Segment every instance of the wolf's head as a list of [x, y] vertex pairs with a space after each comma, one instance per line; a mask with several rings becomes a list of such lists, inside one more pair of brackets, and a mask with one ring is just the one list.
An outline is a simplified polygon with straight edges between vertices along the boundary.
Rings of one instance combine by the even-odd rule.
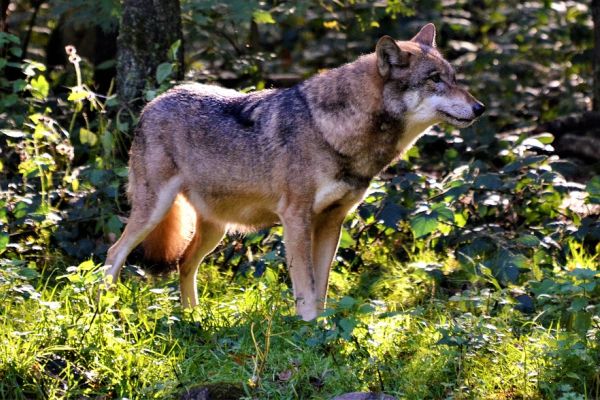
[[469, 125], [485, 111], [485, 106], [464, 89], [457, 85], [454, 70], [438, 51], [435, 42], [436, 31], [434, 24], [427, 24], [409, 41], [396, 41], [388, 36], [381, 37], [376, 46], [377, 68], [384, 81], [383, 100], [385, 111], [396, 117], [404, 119], [406, 128], [418, 131], [435, 123], [446, 122], [459, 127], [465, 127]]

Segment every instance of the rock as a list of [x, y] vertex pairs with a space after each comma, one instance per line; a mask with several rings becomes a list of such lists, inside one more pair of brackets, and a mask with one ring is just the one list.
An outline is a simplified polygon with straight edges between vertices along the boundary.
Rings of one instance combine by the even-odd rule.
[[180, 400], [237, 400], [245, 396], [245, 393], [242, 385], [231, 383], [215, 383], [206, 385], [193, 387], [189, 389], [181, 395]]
[[181, 396], [180, 400], [209, 400], [209, 389], [205, 387], [201, 387], [199, 388], [194, 388], [190, 389], [185, 393]]
[[392, 396], [381, 393], [369, 392], [368, 393], [362, 392], [352, 392], [354, 393], [349, 393], [337, 396], [330, 400], [396, 400], [396, 398]]

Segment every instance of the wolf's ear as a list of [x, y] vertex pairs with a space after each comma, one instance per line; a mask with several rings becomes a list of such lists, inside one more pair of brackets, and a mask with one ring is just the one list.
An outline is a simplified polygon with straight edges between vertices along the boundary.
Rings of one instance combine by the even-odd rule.
[[404, 66], [408, 65], [410, 53], [402, 51], [391, 37], [386, 35], [380, 38], [376, 45], [377, 65], [380, 75], [384, 78], [388, 78], [392, 66]]
[[436, 38], [436, 29], [434, 23], [428, 23], [410, 40], [427, 46], [434, 47], [436, 46], [435, 40]]

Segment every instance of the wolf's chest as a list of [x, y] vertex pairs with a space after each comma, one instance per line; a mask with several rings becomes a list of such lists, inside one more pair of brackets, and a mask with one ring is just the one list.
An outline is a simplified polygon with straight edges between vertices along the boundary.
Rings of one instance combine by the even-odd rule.
[[367, 188], [357, 188], [344, 181], [331, 178], [322, 181], [318, 186], [314, 196], [313, 205], [313, 213], [318, 214], [332, 207], [341, 207], [349, 211], [361, 201]]

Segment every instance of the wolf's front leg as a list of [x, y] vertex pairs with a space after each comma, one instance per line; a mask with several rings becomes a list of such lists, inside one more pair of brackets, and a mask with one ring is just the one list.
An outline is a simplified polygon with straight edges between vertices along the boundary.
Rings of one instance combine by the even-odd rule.
[[329, 274], [339, 243], [341, 228], [343, 222], [346, 214], [345, 210], [340, 208], [335, 209], [323, 212], [315, 217], [313, 225], [313, 248], [312, 250], [315, 273], [318, 304], [318, 312], [322, 312], [326, 304]]
[[284, 229], [284, 238], [286, 253], [287, 264], [292, 282], [294, 298], [295, 298], [297, 314], [301, 316], [303, 320], [308, 321], [315, 319], [318, 314], [318, 302], [315, 277], [312, 260], [312, 237], [311, 214], [310, 209], [299, 208], [290, 206], [281, 217]]

